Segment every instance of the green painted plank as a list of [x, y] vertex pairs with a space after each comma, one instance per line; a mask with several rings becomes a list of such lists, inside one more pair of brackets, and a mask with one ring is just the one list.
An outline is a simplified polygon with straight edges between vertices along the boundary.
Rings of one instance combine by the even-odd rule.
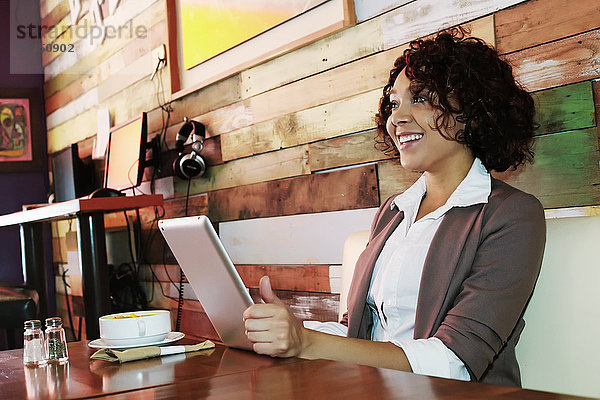
[[595, 110], [591, 80], [582, 82], [545, 90], [533, 94], [536, 105], [536, 120], [540, 125], [537, 135], [573, 130], [584, 129], [595, 125], [594, 116]]
[[518, 188], [534, 195], [540, 200], [545, 208], [552, 208], [582, 206], [600, 204], [600, 153], [598, 149], [598, 139], [595, 127], [573, 131], [569, 131], [537, 137], [534, 145], [535, 157], [535, 163], [521, 167], [514, 173], [509, 172], [497, 177]]

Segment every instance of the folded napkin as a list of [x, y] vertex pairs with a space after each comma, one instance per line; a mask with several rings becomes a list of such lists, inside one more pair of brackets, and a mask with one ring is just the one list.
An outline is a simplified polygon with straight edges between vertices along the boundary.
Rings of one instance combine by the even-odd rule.
[[95, 353], [89, 358], [121, 363], [166, 355], [184, 353], [214, 348], [215, 344], [208, 340], [194, 345], [164, 346], [165, 347], [154, 346], [150, 346], [130, 349], [121, 351], [110, 349], [102, 349], [95, 352]]

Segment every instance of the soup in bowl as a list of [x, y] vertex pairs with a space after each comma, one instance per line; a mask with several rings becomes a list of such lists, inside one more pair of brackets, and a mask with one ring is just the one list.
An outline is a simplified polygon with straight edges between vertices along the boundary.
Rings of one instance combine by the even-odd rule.
[[165, 339], [167, 335], [171, 330], [171, 323], [170, 312], [167, 310], [149, 310], [143, 311], [127, 312], [107, 315], [99, 318], [100, 337], [107, 345], [118, 346], [145, 344], [159, 342]]

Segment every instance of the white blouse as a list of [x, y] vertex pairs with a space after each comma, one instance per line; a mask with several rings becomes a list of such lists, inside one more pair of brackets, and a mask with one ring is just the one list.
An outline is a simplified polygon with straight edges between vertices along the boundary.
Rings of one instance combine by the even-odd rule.
[[[465, 380], [470, 380], [469, 373], [460, 359], [437, 338], [413, 339], [417, 301], [423, 267], [432, 240], [446, 212], [454, 207], [463, 207], [487, 202], [491, 189], [491, 177], [479, 159], [475, 159], [468, 174], [455, 190], [444, 205], [414, 222], [422, 199], [426, 192], [426, 179], [423, 175], [408, 189], [393, 200], [391, 206], [404, 211], [405, 217], [386, 242], [375, 264], [367, 300], [373, 316], [372, 340], [391, 342], [404, 350], [413, 371], [418, 374]], [[306, 327], [333, 334], [347, 335], [347, 327], [337, 323], [314, 324], [305, 322]]]

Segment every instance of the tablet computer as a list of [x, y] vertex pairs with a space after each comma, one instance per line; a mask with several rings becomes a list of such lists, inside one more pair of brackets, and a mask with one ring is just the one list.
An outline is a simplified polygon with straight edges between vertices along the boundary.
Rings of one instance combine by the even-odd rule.
[[254, 303], [207, 216], [195, 216], [161, 220], [157, 225], [205, 311], [224, 344], [231, 347], [252, 350], [252, 345], [246, 337], [242, 315], [245, 309]]

